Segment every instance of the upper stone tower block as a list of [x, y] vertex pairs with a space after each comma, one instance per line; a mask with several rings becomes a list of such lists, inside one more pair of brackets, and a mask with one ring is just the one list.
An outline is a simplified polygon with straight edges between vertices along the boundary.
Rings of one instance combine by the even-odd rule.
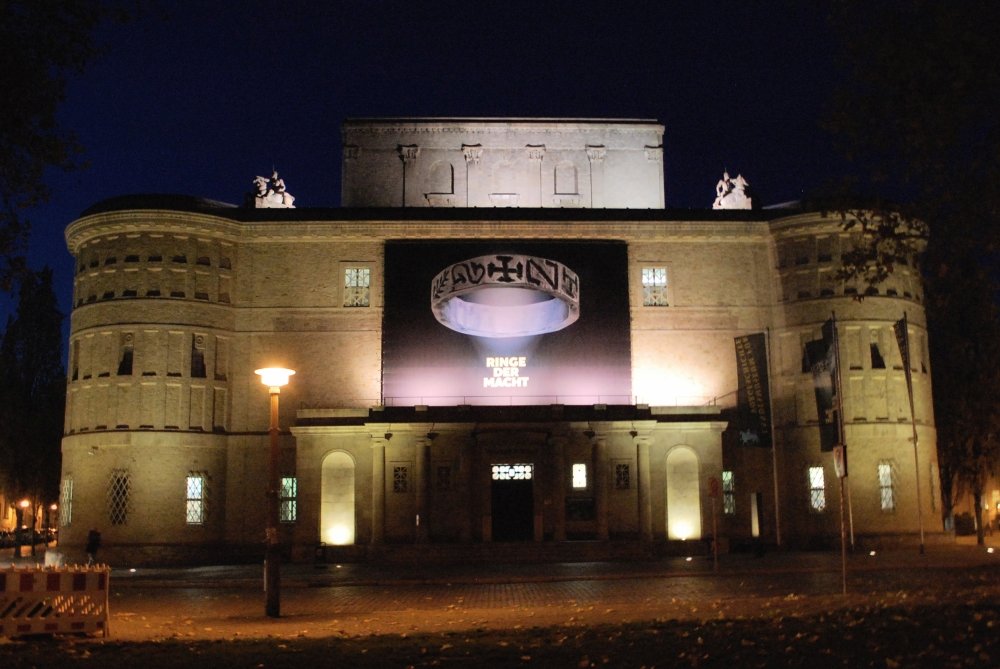
[[492, 119], [425, 118], [421, 119], [359, 119], [346, 121], [343, 126], [342, 207], [523, 207], [664, 208], [664, 189], [662, 143], [664, 127], [652, 120]]

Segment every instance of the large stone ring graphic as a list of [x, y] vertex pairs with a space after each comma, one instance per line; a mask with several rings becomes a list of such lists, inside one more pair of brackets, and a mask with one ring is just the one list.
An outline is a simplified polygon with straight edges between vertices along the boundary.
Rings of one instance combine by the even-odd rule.
[[575, 272], [559, 262], [544, 258], [519, 254], [498, 254], [473, 258], [456, 263], [439, 272], [433, 279], [431, 289], [431, 310], [442, 325], [461, 333], [483, 337], [502, 338], [536, 335], [557, 331], [574, 323], [579, 317], [579, 280]]

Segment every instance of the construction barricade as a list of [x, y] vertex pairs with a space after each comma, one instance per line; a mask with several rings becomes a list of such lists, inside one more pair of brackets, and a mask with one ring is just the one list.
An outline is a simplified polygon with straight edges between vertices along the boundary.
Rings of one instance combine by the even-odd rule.
[[10, 637], [35, 634], [61, 634], [72, 633], [108, 635], [109, 611], [109, 566], [37, 567], [12, 567], [0, 569], [0, 636]]

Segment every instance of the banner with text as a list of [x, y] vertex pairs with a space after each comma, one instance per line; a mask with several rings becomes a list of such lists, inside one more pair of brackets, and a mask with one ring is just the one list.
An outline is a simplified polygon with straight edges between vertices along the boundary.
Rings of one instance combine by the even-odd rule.
[[758, 333], [736, 337], [735, 344], [738, 373], [738, 424], [739, 443], [743, 445], [772, 447], [768, 369], [765, 333]]

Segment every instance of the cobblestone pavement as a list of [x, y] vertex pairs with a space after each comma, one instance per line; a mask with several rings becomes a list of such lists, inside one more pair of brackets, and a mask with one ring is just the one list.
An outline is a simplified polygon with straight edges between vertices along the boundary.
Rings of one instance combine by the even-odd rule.
[[716, 572], [710, 560], [540, 565], [507, 565], [446, 568], [288, 565], [284, 568], [280, 619], [264, 617], [259, 567], [219, 567], [198, 569], [113, 571], [111, 598], [111, 639], [127, 641], [168, 639], [309, 638], [487, 629], [515, 629], [556, 625], [586, 625], [672, 619], [711, 619], [808, 614], [872, 603], [910, 603], [959, 597], [1000, 598], [1000, 552], [991, 554], [975, 546], [950, 546], [919, 555], [915, 550], [876, 555], [850, 555], [845, 596], [839, 554], [772, 554], [756, 560], [749, 556], [724, 556]]

